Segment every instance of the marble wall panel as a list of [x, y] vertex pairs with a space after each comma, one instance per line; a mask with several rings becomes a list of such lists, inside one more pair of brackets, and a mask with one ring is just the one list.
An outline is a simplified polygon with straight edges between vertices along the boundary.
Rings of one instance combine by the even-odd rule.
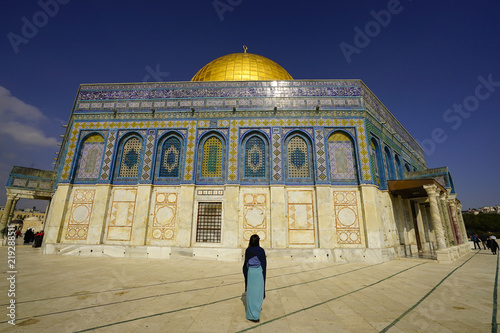
[[244, 243], [249, 241], [250, 237], [254, 234], [259, 235], [261, 242], [268, 242], [268, 224], [267, 211], [268, 193], [242, 193], [243, 201], [243, 237]]
[[337, 244], [361, 244], [361, 235], [356, 191], [333, 191], [334, 211], [334, 219], [336, 224], [337, 236]]
[[157, 192], [155, 196], [155, 202], [153, 219], [152, 224], [152, 234], [151, 236], [153, 240], [173, 240], [175, 235], [177, 218], [177, 200], [178, 198], [176, 193]]
[[287, 193], [288, 225], [289, 245], [315, 245], [315, 236], [313, 196], [313, 191], [309, 190], [288, 190]]
[[115, 189], [113, 193], [106, 238], [109, 241], [130, 241], [132, 230], [135, 211], [137, 190], [135, 189]]
[[87, 238], [90, 220], [92, 212], [95, 193], [95, 189], [75, 189], [72, 197], [70, 214], [68, 216], [67, 223], [67, 227], [65, 235], [65, 239], [70, 240], [86, 240]]

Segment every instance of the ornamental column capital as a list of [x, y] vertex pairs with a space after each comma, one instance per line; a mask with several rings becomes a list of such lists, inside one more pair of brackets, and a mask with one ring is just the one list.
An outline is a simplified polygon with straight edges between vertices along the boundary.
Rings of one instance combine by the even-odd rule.
[[7, 199], [12, 201], [17, 200], [15, 201], [19, 200], [18, 196], [17, 194], [7, 193], [6, 198], [7, 196]]
[[456, 208], [457, 206], [456, 200], [454, 199], [448, 201], [450, 206], [453, 208]]
[[448, 200], [448, 193], [444, 192], [440, 192], [439, 195], [440, 199], [444, 201]]
[[437, 186], [433, 184], [428, 184], [430, 185], [423, 185], [424, 190], [426, 191], [429, 196], [435, 196], [439, 194]]

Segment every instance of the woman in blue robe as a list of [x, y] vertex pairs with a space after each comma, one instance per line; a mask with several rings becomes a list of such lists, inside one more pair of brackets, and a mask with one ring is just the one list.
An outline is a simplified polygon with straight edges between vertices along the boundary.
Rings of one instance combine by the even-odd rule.
[[249, 245], [245, 253], [245, 259], [243, 267], [243, 272], [245, 279], [246, 303], [246, 318], [251, 321], [256, 322], [260, 322], [260, 314], [265, 293], [266, 266], [267, 266], [265, 251], [259, 245], [259, 236], [255, 234], [250, 237]]

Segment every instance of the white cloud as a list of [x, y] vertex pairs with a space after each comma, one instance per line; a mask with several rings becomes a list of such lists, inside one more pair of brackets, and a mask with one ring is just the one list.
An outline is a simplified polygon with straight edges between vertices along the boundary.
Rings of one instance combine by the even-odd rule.
[[5, 126], [1, 125], [0, 130], [0, 134], [4, 134], [8, 135], [17, 142], [30, 145], [34, 145], [44, 147], [56, 146], [57, 142], [55, 138], [51, 137], [46, 137], [42, 131], [31, 126], [22, 124], [17, 122], [10, 122]]
[[0, 133], [11, 138], [15, 142], [32, 146], [45, 147], [56, 146], [57, 142], [56, 138], [52, 137], [47, 137], [42, 130], [38, 128], [38, 122], [48, 119], [37, 107], [30, 105], [12, 95], [10, 91], [0, 85]]

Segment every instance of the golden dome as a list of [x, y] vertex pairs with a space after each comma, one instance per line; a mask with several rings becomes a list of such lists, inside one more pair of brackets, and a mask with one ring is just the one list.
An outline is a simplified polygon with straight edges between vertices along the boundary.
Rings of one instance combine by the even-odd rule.
[[292, 76], [282, 67], [275, 62], [265, 57], [259, 55], [247, 53], [245, 48], [245, 53], [236, 53], [223, 56], [212, 61], [198, 71], [191, 81], [239, 81], [262, 80], [293, 80]]

